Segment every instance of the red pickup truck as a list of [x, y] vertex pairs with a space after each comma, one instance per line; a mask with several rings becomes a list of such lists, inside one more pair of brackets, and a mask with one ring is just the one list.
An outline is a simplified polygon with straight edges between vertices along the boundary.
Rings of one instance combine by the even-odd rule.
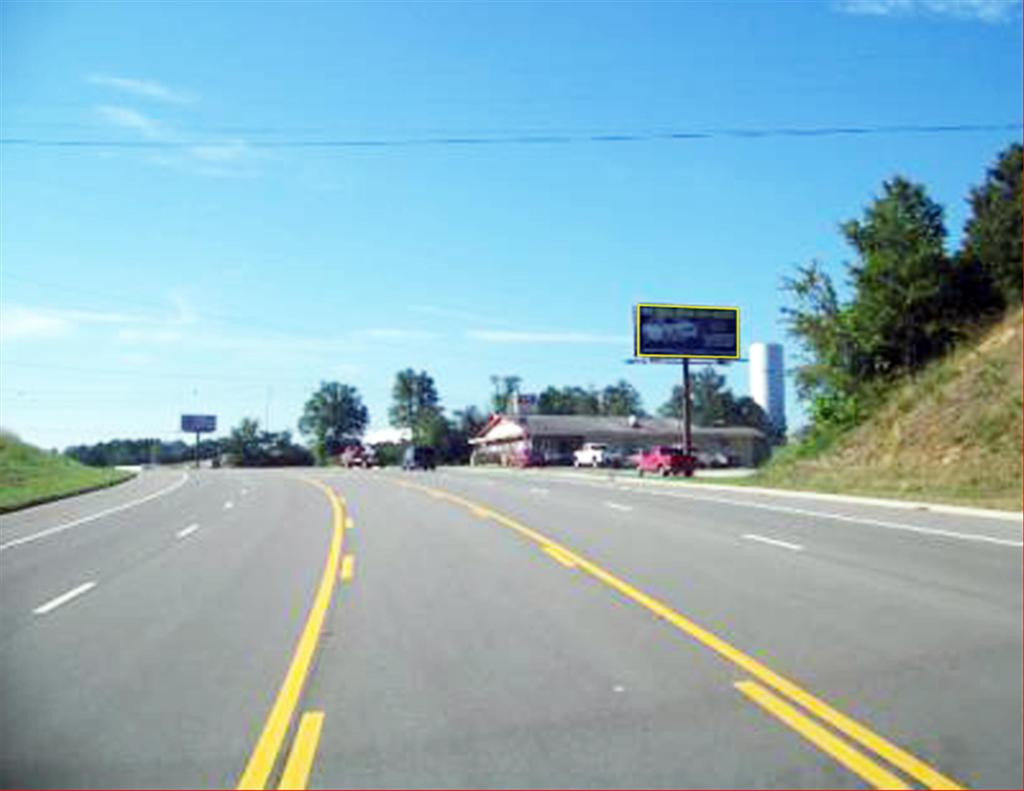
[[697, 464], [696, 456], [688, 454], [681, 448], [669, 446], [655, 446], [641, 452], [637, 457], [637, 467], [638, 473], [641, 477], [648, 472], [664, 476], [682, 474], [687, 477], [692, 477]]

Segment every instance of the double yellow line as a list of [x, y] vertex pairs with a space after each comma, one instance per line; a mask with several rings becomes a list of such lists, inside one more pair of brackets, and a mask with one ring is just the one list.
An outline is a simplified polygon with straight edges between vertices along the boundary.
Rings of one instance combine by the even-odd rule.
[[[493, 520], [535, 543], [547, 554], [564, 566], [581, 570], [658, 616], [677, 629], [715, 652], [759, 681], [742, 681], [735, 684], [736, 689], [873, 786], [882, 789], [906, 789], [911, 787], [894, 773], [845, 740], [805, 715], [807, 711], [849, 739], [870, 751], [930, 789], [961, 789], [957, 782], [828, 704], [671, 608], [561, 544], [511, 518], [481, 504], [436, 488], [405, 482], [398, 482], [403, 486], [421, 491], [437, 499], [445, 500], [465, 508], [477, 517]], [[789, 704], [796, 703], [803, 711]]]
[[[331, 488], [316, 480], [304, 479], [324, 492], [331, 503], [333, 530], [326, 564], [313, 602], [284, 680], [279, 690], [255, 747], [237, 785], [237, 789], [264, 789], [276, 763], [294, 715], [309, 672], [336, 583], [347, 521], [345, 503]], [[292, 749], [282, 775], [279, 788], [304, 788], [310, 772], [324, 717], [323, 712], [306, 712], [301, 719]]]

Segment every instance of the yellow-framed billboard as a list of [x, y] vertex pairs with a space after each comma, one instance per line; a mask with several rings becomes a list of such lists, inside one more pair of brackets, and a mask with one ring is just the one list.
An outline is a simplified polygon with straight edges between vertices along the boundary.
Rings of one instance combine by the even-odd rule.
[[685, 305], [658, 303], [638, 303], [634, 309], [634, 356], [642, 358], [696, 359], [740, 359], [740, 324], [739, 307]]

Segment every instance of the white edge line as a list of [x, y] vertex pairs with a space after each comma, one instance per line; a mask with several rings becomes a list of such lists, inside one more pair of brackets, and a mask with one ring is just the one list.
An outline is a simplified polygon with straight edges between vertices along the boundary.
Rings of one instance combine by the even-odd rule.
[[965, 533], [935, 528], [884, 521], [792, 507], [740, 502], [726, 498], [717, 498], [688, 495], [675, 492], [660, 492], [663, 496], [718, 502], [738, 506], [829, 519], [858, 524], [864, 524], [879, 527], [961, 540], [989, 543], [1017, 548], [1024, 547], [1024, 542], [979, 534]]
[[[743, 508], [750, 508], [816, 517], [941, 537], [1018, 548], [1024, 547], [1024, 541], [1000, 538], [981, 534], [965, 533], [941, 529], [838, 514], [828, 512], [695, 494], [685, 494], [676, 490], [670, 491], [660, 490], [641, 483], [613, 486], [622, 491], [628, 490], [635, 493], [721, 503]], [[569, 473], [556, 473], [555, 476], [566, 482], [608, 489], [610, 485], [598, 481], [584, 480], [593, 476]], [[757, 492], [753, 487], [730, 487], [714, 485], [686, 484], [687, 487], [735, 491], [741, 494], [745, 492]], [[779, 490], [765, 490], [773, 494], [781, 496], [812, 494]], [[1001, 519], [1017, 520], [1015, 515], [1004, 515], [986, 511], [985, 515]], [[885, 501], [877, 503], [905, 509], [908, 505], [901, 502], [896, 504]], [[866, 498], [848, 498], [851, 504], [875, 504], [865, 502]], [[940, 513], [940, 506], [929, 506], [929, 510]], [[665, 489], [669, 486], [678, 487], [671, 484], [664, 484]]]
[[[843, 503], [855, 505], [874, 506], [909, 511], [968, 516], [1020, 523], [1024, 517], [1024, 513], [1020, 512], [952, 505], [947, 504], [841, 494], [790, 489], [735, 485], [726, 483], [714, 484], [688, 481], [684, 484], [655, 480], [648, 480], [643, 485], [670, 487], [684, 485], [688, 488], [706, 491], [733, 492], [740, 494], [750, 494], [811, 500], [822, 502]], [[588, 479], [594, 476], [585, 473], [561, 472], [555, 474], [563, 478]]]
[[795, 551], [803, 551], [804, 546], [766, 537], [754, 534], [743, 534], [742, 538], [767, 544]]
[[610, 501], [605, 501], [605, 505], [610, 508], [621, 511], [632, 511], [634, 507], [625, 505]]
[[96, 584], [93, 580], [82, 584], [76, 587], [38, 607], [33, 610], [34, 614], [41, 615], [46, 614], [60, 606], [81, 595], [93, 588]]
[[[637, 494], [722, 503], [741, 508], [751, 508], [783, 513], [787, 513], [879, 527], [953, 539], [985, 543], [1016, 548], [1024, 548], [1024, 541], [994, 537], [982, 534], [964, 533], [942, 529], [845, 515], [822, 511], [738, 500], [725, 497], [717, 497], [699, 494], [684, 493], [674, 489], [670, 491], [665, 489], [651, 488], [641, 484], [634, 484], [625, 488], [615, 487], [623, 491], [628, 490]], [[608, 489], [608, 485], [600, 482], [579, 480], [580, 476], [574, 479], [567, 474], [558, 476], [569, 483]]]
[[[779, 488], [744, 486], [724, 483], [713, 484], [688, 481], [685, 486], [692, 489], [732, 492], [823, 501], [883, 507], [902, 510], [930, 512], [942, 514], [970, 516], [1019, 523], [1024, 519], [1024, 512], [962, 506], [939, 503], [862, 496]], [[564, 479], [593, 480], [595, 476], [588, 473], [567, 472], [552, 473]], [[465, 472], [473, 472], [485, 475], [491, 473], [502, 472], [501, 468], [461, 468]], [[674, 486], [678, 484], [654, 480], [645, 483], [662, 486]], [[505, 470], [504, 474], [520, 474], [527, 471], [517, 470]]]
[[188, 473], [183, 473], [181, 478], [173, 484], [159, 491], [136, 500], [98, 512], [94, 514], [26, 536], [0, 544], [0, 552], [16, 546], [24, 544], [71, 529], [80, 525], [141, 504], [161, 496], [168, 494], [183, 485], [188, 479]]
[[199, 524], [192, 524], [177, 532], [175, 536], [179, 539], [182, 539], [190, 535], [195, 532], [199, 529]]

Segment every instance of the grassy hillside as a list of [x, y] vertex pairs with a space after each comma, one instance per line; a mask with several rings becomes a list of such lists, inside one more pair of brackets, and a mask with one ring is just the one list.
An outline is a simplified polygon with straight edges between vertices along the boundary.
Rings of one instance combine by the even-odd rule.
[[799, 448], [784, 448], [749, 484], [892, 497], [1016, 510], [1022, 509], [1022, 316], [1019, 310], [973, 342], [967, 343], [898, 386], [871, 420], [839, 439], [833, 446], [818, 454], [802, 455]]
[[87, 467], [65, 456], [56, 456], [24, 443], [9, 433], [0, 431], [0, 513], [86, 491], [111, 485], [131, 477], [130, 473], [112, 469]]

